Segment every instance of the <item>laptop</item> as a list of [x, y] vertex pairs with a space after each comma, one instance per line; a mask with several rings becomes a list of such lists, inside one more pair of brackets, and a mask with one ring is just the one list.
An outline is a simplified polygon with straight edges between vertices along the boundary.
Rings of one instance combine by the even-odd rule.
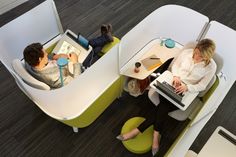
[[89, 46], [89, 41], [81, 35], [79, 33], [79, 36], [75, 35], [74, 33], [69, 30], [67, 30], [62, 36], [53, 50], [52, 53], [59, 54], [69, 54], [73, 52], [77, 54], [79, 58], [79, 63], [82, 63], [91, 51], [93, 47]]
[[155, 87], [171, 98], [183, 107], [186, 106], [182, 103], [182, 99], [184, 95], [182, 94], [178, 94], [175, 92], [175, 88], [171, 85], [165, 81], [162, 82], [162, 83], [158, 81], [156, 81], [156, 84], [154, 84]]

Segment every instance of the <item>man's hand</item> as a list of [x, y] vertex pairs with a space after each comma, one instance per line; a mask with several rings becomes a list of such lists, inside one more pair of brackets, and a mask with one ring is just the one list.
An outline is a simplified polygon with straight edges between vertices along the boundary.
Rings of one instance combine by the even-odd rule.
[[74, 64], [78, 62], [78, 57], [76, 53], [70, 53], [69, 56], [69, 60]]
[[66, 54], [56, 54], [53, 56], [53, 60], [56, 60], [60, 58], [64, 58], [68, 59], [68, 55]]

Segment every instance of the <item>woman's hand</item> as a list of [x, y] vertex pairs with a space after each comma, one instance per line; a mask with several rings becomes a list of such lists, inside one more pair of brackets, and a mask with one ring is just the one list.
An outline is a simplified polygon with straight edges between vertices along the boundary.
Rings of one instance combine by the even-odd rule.
[[189, 89], [187, 87], [183, 82], [182, 84], [175, 88], [175, 92], [178, 94], [180, 94], [185, 92]]
[[69, 56], [69, 60], [74, 64], [78, 62], [78, 57], [76, 53], [70, 53]]
[[181, 82], [180, 77], [176, 76], [173, 77], [173, 82], [172, 83], [175, 88], [179, 87], [181, 84]]

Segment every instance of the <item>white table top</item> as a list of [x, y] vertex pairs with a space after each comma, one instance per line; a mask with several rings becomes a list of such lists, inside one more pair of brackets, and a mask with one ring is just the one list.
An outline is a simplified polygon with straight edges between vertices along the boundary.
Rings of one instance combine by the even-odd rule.
[[235, 157], [236, 155], [236, 136], [234, 135], [224, 128], [220, 126], [218, 126], [207, 142], [201, 150], [197, 156], [198, 157]]
[[152, 82], [151, 82], [150, 86], [154, 89], [160, 94], [176, 106], [180, 109], [182, 110], [186, 110], [188, 107], [193, 101], [197, 96], [198, 94], [198, 92], [193, 93], [187, 92], [185, 92], [181, 102], [184, 106], [183, 106], [179, 104], [164, 93], [155, 87], [154, 85], [158, 80], [161, 84], [164, 80], [165, 81], [170, 84], [172, 84], [173, 76], [171, 72], [170, 71], [166, 71], [163, 73], [157, 78]]
[[174, 57], [177, 56], [183, 46], [176, 42], [175, 43], [175, 47], [173, 48], [167, 48], [164, 43], [162, 47], [161, 45], [161, 41], [159, 38], [151, 41], [140, 50], [134, 57], [130, 59], [128, 63], [120, 70], [121, 74], [126, 76], [142, 80], [143, 79], [144, 79], [156, 70], [158, 67], [155, 68], [151, 70], [148, 70], [143, 66], [140, 67], [140, 72], [135, 74], [134, 69], [135, 62], [141, 62], [141, 60], [142, 60], [149, 57], [154, 54], [159, 58], [160, 58], [161, 62], [163, 63], [169, 59]]

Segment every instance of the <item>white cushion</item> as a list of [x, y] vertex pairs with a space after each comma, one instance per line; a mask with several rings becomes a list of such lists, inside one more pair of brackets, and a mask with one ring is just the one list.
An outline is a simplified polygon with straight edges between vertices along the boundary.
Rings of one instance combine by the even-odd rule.
[[196, 113], [195, 114], [196, 109], [198, 111], [201, 107], [203, 105], [201, 101], [197, 98], [196, 98], [185, 111], [183, 111], [179, 109], [173, 111], [168, 113], [169, 116], [179, 121], [183, 121], [187, 119], [187, 118], [194, 117]]
[[14, 59], [12, 62], [12, 66], [14, 70], [24, 81], [25, 82], [29, 85], [35, 88], [45, 90], [50, 90], [50, 87], [46, 84], [40, 81], [39, 81], [30, 75], [26, 70], [24, 66], [20, 60], [18, 59]]

